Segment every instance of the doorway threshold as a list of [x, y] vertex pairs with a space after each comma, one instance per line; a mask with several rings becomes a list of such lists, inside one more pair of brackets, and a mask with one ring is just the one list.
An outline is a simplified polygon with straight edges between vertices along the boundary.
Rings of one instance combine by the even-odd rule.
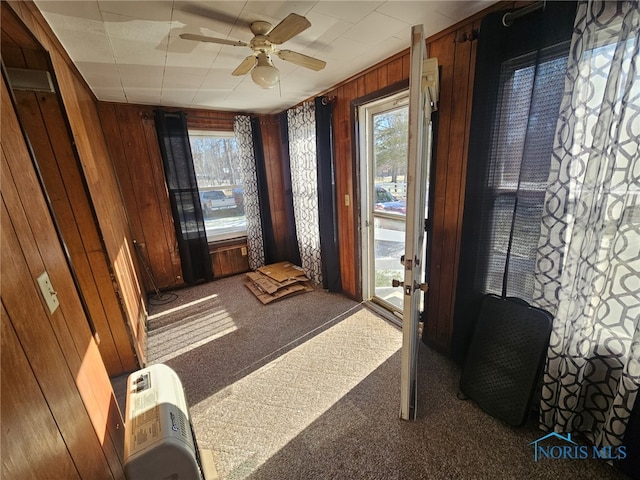
[[393, 325], [401, 329], [402, 327], [402, 319], [399, 312], [397, 313], [393, 312], [371, 300], [369, 300], [364, 302], [365, 306], [369, 309], [373, 311], [387, 321]]

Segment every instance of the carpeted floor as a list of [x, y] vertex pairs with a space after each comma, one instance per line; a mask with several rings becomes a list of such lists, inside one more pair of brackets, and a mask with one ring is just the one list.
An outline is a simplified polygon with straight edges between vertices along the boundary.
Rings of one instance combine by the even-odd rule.
[[221, 280], [163, 296], [164, 304], [150, 307], [148, 355], [151, 363], [162, 362], [173, 368], [181, 378], [189, 400], [193, 425], [200, 447], [212, 450], [220, 479], [375, 479], [536, 478], [607, 479], [626, 478], [605, 462], [593, 460], [534, 460], [532, 442], [543, 435], [533, 418], [524, 428], [513, 428], [485, 414], [474, 404], [456, 397], [460, 371], [451, 361], [421, 344], [419, 356], [419, 408], [416, 422], [399, 420], [400, 331], [363, 306], [343, 296], [318, 290], [263, 306], [244, 286], [242, 275]]

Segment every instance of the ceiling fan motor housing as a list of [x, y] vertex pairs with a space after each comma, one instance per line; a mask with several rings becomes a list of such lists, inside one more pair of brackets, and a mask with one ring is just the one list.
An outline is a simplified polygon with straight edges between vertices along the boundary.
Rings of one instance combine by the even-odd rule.
[[275, 48], [266, 35], [257, 35], [251, 40], [249, 45], [252, 50], [266, 53], [273, 52]]
[[255, 35], [266, 35], [272, 28], [272, 24], [266, 21], [255, 21], [250, 24], [251, 31]]

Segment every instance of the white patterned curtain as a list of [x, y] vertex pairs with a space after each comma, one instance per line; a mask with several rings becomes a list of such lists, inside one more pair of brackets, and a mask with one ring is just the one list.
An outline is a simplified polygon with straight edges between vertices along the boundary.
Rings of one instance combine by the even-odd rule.
[[564, 97], [561, 106], [541, 227], [533, 302], [555, 314], [542, 392], [541, 421], [543, 425], [558, 432], [582, 432], [597, 446], [618, 446], [622, 444], [627, 421], [637, 396], [640, 380], [640, 155], [638, 144], [640, 133], [640, 10], [637, 2], [588, 1], [579, 3], [568, 63]]
[[289, 142], [290, 165], [296, 232], [303, 270], [309, 279], [316, 284], [322, 283], [322, 271], [319, 221], [317, 167], [315, 113], [314, 102], [305, 102], [305, 104], [287, 111]]
[[253, 270], [265, 265], [265, 259], [260, 212], [256, 167], [254, 155], [252, 130], [250, 116], [235, 116], [234, 121], [234, 133], [239, 148], [244, 194], [244, 203], [247, 225], [247, 244], [249, 267]]

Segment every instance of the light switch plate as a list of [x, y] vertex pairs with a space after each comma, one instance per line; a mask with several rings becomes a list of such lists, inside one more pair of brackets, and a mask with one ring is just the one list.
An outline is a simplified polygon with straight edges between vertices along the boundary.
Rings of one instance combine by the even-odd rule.
[[45, 270], [37, 279], [37, 280], [46, 303], [49, 309], [50, 313], [54, 313], [59, 305], [59, 301], [48, 276], [47, 272]]

